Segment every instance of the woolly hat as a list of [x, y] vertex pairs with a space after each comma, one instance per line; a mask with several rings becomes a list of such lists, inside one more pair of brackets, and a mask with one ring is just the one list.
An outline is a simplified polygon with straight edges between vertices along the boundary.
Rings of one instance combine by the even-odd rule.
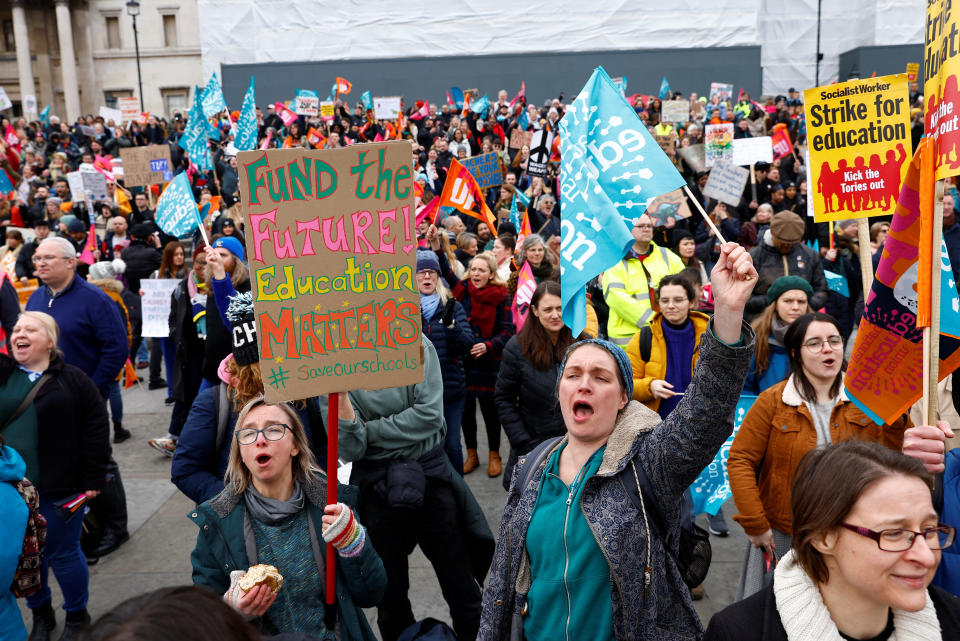
[[439, 261], [436, 255], [433, 251], [425, 250], [417, 250], [417, 256], [416, 271], [418, 272], [424, 270], [433, 270], [439, 273], [440, 271], [440, 266]]
[[606, 340], [595, 338], [591, 338], [574, 343], [568, 348], [560, 365], [557, 382], [558, 387], [564, 370], [566, 361], [571, 352], [582, 345], [589, 344], [594, 345], [608, 352], [613, 357], [618, 368], [624, 385], [628, 400], [632, 399], [633, 391], [633, 377], [632, 368], [629, 358], [624, 350], [613, 343]]
[[212, 243], [212, 248], [218, 248], [223, 247], [240, 260], [245, 262], [245, 252], [243, 246], [239, 240], [231, 236], [225, 236], [217, 239]]
[[75, 217], [67, 223], [67, 229], [68, 233], [74, 233], [85, 232], [86, 230], [84, 223], [78, 218]]
[[49, 204], [53, 204], [59, 208], [63, 201], [60, 197], [55, 196], [51, 196], [47, 198], [46, 202]]
[[686, 238], [694, 238], [692, 234], [688, 231], [683, 229], [678, 229], [674, 228], [672, 235], [672, 246], [675, 252], [679, 246], [680, 241]]
[[70, 214], [66, 214], [60, 217], [59, 222], [69, 227], [70, 222], [77, 219], [76, 215]]
[[800, 242], [803, 238], [806, 228], [805, 222], [800, 216], [795, 213], [787, 211], [781, 211], [773, 216], [770, 225], [771, 232], [775, 240], [786, 242]]
[[102, 261], [94, 263], [89, 267], [89, 275], [94, 280], [115, 279], [120, 275], [124, 273], [126, 266], [125, 262], [118, 258], [111, 261]]
[[808, 300], [813, 297], [814, 292], [812, 286], [805, 280], [799, 276], [792, 275], [788, 276], [783, 276], [775, 280], [769, 287], [766, 292], [768, 304], [775, 302], [780, 296], [788, 291], [795, 290], [800, 290], [806, 293]]
[[239, 365], [247, 365], [259, 362], [259, 350], [257, 340], [256, 326], [252, 296], [248, 291], [231, 297], [227, 312], [227, 316], [231, 323], [232, 329], [232, 351], [235, 362]]
[[144, 240], [150, 236], [154, 231], [152, 226], [146, 223], [139, 223], [130, 228], [128, 233], [130, 237], [135, 239]]

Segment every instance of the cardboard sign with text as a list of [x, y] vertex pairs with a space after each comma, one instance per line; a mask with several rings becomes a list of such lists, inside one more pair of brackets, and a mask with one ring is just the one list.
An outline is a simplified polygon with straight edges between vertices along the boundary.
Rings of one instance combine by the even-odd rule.
[[720, 201], [735, 207], [739, 205], [749, 174], [748, 169], [724, 162], [716, 164], [711, 171], [707, 183], [701, 192], [706, 196]]
[[723, 162], [729, 163], [733, 161], [734, 124], [730, 123], [705, 125], [705, 163], [708, 168]]
[[519, 150], [526, 144], [529, 148], [533, 133], [532, 131], [525, 131], [519, 128], [513, 128], [511, 132], [509, 144], [509, 148]]
[[139, 99], [136, 97], [130, 96], [132, 97], [121, 97], [117, 99], [117, 104], [121, 112], [121, 117], [124, 122], [130, 122], [138, 119], [141, 113], [139, 106]]
[[666, 123], [684, 123], [688, 121], [690, 117], [690, 104], [688, 100], [667, 100], [662, 102], [661, 107], [661, 122]]
[[773, 159], [772, 141], [770, 136], [764, 136], [762, 137], [756, 137], [736, 139], [733, 140], [732, 163], [736, 165], [745, 166], [753, 165], [759, 163], [772, 163]]
[[267, 402], [306, 398], [327, 393], [357, 389], [379, 389], [419, 383], [424, 377], [421, 356], [421, 319], [415, 271], [417, 245], [410, 143], [404, 140], [325, 150], [287, 149], [238, 153], [241, 205], [247, 220], [246, 245], [257, 324], [261, 371]]
[[891, 214], [896, 207], [900, 191], [900, 184], [907, 171], [912, 150], [908, 85], [905, 73], [847, 82], [809, 89], [804, 92], [811, 174], [818, 197], [814, 202], [815, 220], [819, 222]]
[[173, 179], [170, 149], [168, 145], [151, 145], [143, 147], [120, 148], [120, 153], [124, 169], [124, 183], [126, 187], [141, 186], [146, 186], [168, 182]]
[[141, 299], [142, 317], [142, 337], [161, 337], [166, 338], [170, 336], [169, 323], [169, 318], [171, 307], [171, 295], [182, 279], [153, 278], [141, 280], [141, 288], [144, 293]]
[[645, 212], [655, 220], [656, 225], [667, 225], [670, 218], [675, 222], [680, 219], [689, 218], [692, 214], [690, 210], [685, 196], [682, 190], [678, 189], [655, 197], [648, 206]]
[[374, 117], [378, 120], [392, 120], [397, 119], [401, 111], [401, 97], [397, 96], [391, 97], [374, 97]]
[[462, 165], [466, 168], [475, 179], [481, 189], [483, 189], [502, 184], [503, 177], [497, 153], [492, 153], [483, 154], [466, 158], [460, 161]]

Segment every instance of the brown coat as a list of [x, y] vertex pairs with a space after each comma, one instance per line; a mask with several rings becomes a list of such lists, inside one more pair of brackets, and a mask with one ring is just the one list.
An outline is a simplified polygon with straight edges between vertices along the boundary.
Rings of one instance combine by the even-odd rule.
[[[752, 536], [762, 534], [772, 527], [786, 534], [792, 534], [791, 499], [790, 488], [794, 474], [803, 456], [817, 446], [817, 436], [812, 417], [795, 386], [792, 374], [789, 379], [762, 392], [746, 416], [735, 438], [729, 453], [728, 470], [730, 484], [739, 513], [733, 517]], [[834, 443], [853, 438], [879, 443], [898, 451], [902, 448], [904, 430], [914, 424], [905, 414], [895, 424], [878, 426], [850, 401], [841, 386], [840, 399], [831, 414], [831, 438]]]

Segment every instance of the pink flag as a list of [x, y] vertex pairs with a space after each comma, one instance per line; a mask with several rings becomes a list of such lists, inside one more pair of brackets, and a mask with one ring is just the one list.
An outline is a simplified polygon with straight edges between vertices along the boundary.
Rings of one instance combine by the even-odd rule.
[[279, 101], [275, 105], [275, 110], [278, 116], [279, 115], [285, 126], [288, 126], [297, 120], [298, 116], [285, 105]]
[[268, 134], [266, 138], [260, 146], [260, 150], [264, 150], [268, 149], [271, 143], [273, 135], [272, 129], [268, 129]]
[[416, 213], [416, 220], [415, 225], [418, 226], [425, 220], [432, 224], [435, 223], [439, 207], [440, 199], [439, 197], [434, 197], [430, 202], [419, 209]]
[[95, 225], [91, 224], [85, 244], [81, 254], [79, 260], [91, 266], [95, 261], [93, 253], [96, 247], [96, 241], [97, 241]]
[[20, 139], [12, 127], [8, 124], [6, 128], [5, 135], [5, 142], [9, 145], [16, 147], [19, 147], [21, 143]]
[[525, 261], [519, 272], [517, 283], [517, 289], [511, 309], [512, 310], [515, 327], [517, 332], [521, 330], [529, 314], [529, 305], [537, 285], [537, 283], [529, 263]]
[[384, 140], [383, 136], [378, 132], [375, 137], [373, 142], [380, 142]]

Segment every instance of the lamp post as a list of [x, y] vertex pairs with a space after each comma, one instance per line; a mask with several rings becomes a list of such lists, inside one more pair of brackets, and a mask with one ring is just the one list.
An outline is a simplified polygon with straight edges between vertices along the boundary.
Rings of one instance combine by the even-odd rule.
[[128, 0], [126, 3], [127, 14], [131, 16], [133, 23], [133, 27], [135, 44], [136, 62], [137, 70], [141, 112], [145, 111], [144, 106], [143, 92], [141, 70], [138, 39], [137, 17], [140, 13], [140, 2], [137, 0]]

